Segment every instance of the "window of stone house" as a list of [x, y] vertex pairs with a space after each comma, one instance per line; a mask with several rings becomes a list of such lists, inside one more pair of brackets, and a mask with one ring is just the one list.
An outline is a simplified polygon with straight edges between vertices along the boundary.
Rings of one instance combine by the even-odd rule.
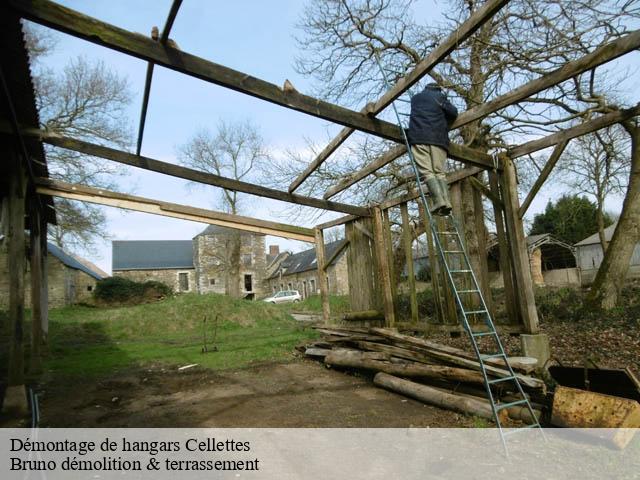
[[252, 275], [249, 274], [245, 274], [244, 277], [244, 283], [245, 291], [249, 292], [253, 291], [252, 279]]
[[180, 272], [179, 274], [178, 272], [178, 277], [179, 291], [183, 292], [185, 291], [189, 291], [189, 282], [188, 273], [184, 272]]
[[209, 280], [209, 284], [211, 285], [215, 285], [216, 283], [216, 279], [214, 278], [210, 278]]
[[310, 279], [310, 293], [311, 295], [315, 295], [316, 293], [316, 284], [315, 279]]
[[93, 287], [92, 285], [88, 285], [87, 287], [87, 291], [91, 292], [93, 288]]

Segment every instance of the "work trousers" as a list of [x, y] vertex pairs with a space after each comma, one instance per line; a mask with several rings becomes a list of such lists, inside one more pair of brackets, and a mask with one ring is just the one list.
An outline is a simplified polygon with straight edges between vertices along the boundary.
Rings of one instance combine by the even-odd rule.
[[447, 153], [445, 149], [439, 146], [423, 144], [416, 144], [411, 146], [413, 156], [416, 162], [421, 175], [426, 181], [432, 178], [445, 179], [446, 177], [445, 167], [447, 158]]

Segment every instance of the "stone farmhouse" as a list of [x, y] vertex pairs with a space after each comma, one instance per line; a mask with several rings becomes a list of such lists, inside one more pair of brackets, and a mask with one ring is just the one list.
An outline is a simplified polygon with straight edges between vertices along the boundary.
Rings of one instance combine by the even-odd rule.
[[[47, 261], [46, 266], [48, 282], [48, 302], [49, 308], [56, 308], [81, 303], [91, 303], [93, 299], [92, 295], [97, 281], [107, 277], [108, 275], [90, 262], [80, 257], [68, 253], [54, 244], [47, 242]], [[0, 309], [7, 309], [9, 301], [8, 297], [10, 277], [7, 270], [6, 249], [2, 248], [0, 252]], [[25, 302], [30, 305], [31, 297], [29, 262], [25, 261], [26, 274], [25, 279]]]
[[[129, 241], [112, 241], [112, 270], [114, 276], [122, 276], [136, 281], [155, 280], [163, 282], [178, 292], [216, 293], [223, 294], [227, 293], [229, 244], [232, 235], [240, 235], [241, 241], [240, 264], [240, 289], [242, 297], [250, 299], [262, 298], [283, 289], [297, 289], [305, 298], [318, 293], [317, 268], [314, 248], [298, 253], [280, 252], [278, 246], [271, 245], [267, 254], [264, 235], [240, 231], [218, 226], [211, 225], [191, 240]], [[330, 291], [337, 294], [348, 294], [346, 256], [340, 255], [334, 261], [328, 271]], [[338, 241], [326, 245], [328, 257], [339, 245]]]

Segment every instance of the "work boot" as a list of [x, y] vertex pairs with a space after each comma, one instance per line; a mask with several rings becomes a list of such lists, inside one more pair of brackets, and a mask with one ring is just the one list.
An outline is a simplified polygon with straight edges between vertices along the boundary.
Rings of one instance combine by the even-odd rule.
[[437, 178], [431, 178], [426, 181], [432, 201], [432, 205], [430, 211], [434, 215], [447, 215], [440, 212], [444, 209], [442, 208], [446, 209], [447, 205], [442, 195], [442, 191], [440, 183]]
[[449, 215], [452, 211], [452, 207], [449, 195], [449, 189], [448, 184], [445, 178], [439, 178], [438, 181], [440, 185], [442, 194], [442, 198], [444, 202], [445, 206], [441, 209], [442, 213], [439, 215], [445, 216]]

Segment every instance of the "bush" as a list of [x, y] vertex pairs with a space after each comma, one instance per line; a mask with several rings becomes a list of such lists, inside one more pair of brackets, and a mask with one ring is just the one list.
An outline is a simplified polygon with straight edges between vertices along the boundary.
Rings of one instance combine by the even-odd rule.
[[94, 294], [95, 299], [107, 303], [142, 303], [147, 300], [169, 296], [172, 294], [172, 289], [164, 283], [156, 281], [137, 282], [123, 277], [115, 277], [105, 278], [97, 282]]

